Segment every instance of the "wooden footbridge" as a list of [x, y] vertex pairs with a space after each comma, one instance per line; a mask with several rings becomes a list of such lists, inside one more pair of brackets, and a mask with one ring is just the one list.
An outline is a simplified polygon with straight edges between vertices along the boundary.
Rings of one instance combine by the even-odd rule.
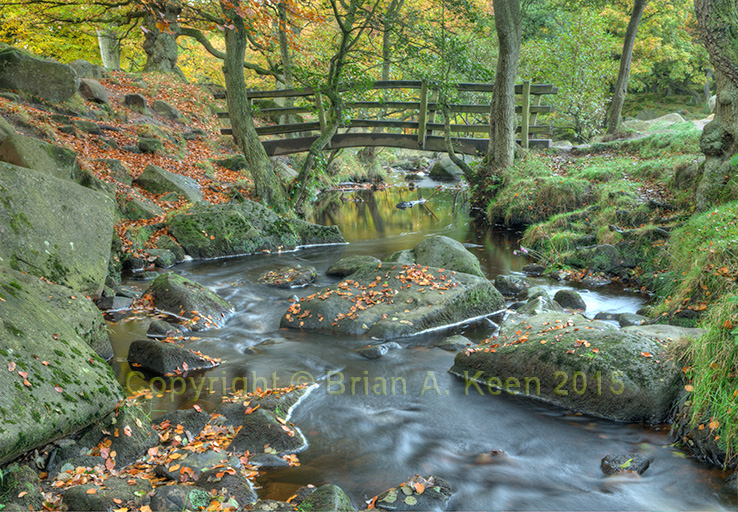
[[[379, 146], [440, 152], [446, 152], [444, 124], [436, 121], [436, 114], [440, 112], [438, 93], [422, 81], [377, 81], [367, 87], [357, 88], [345, 87], [340, 91], [348, 96], [345, 104], [351, 119], [334, 135], [326, 149]], [[270, 119], [275, 124], [257, 127], [257, 131], [269, 157], [308, 151], [326, 124], [326, 112], [323, 96], [315, 90], [307, 88], [248, 92], [255, 118]], [[492, 84], [484, 83], [460, 83], [455, 86], [463, 102], [449, 105], [451, 138], [455, 151], [462, 154], [483, 155], [488, 149], [490, 125], [489, 120]], [[541, 104], [542, 96], [558, 93], [557, 88], [547, 84], [532, 84], [529, 80], [515, 86], [515, 94], [520, 97], [515, 108], [520, 120], [517, 128], [520, 138], [517, 142], [524, 148], [550, 148], [552, 130], [551, 126], [538, 124], [538, 116], [553, 111], [553, 107]], [[233, 134], [231, 128], [222, 128], [221, 133], [227, 135]], [[228, 112], [220, 112], [219, 117], [226, 120], [229, 116]], [[274, 100], [285, 102], [288, 106], [279, 106]], [[399, 98], [388, 102], [387, 97]], [[224, 93], [215, 98], [226, 98]]]

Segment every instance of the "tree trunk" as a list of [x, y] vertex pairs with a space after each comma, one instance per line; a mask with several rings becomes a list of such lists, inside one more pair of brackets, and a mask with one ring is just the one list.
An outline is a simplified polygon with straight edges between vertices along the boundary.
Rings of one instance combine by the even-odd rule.
[[173, 73], [184, 80], [184, 75], [177, 65], [178, 51], [176, 40], [179, 28], [178, 18], [183, 6], [174, 1], [164, 1], [151, 4], [152, 11], [148, 11], [144, 19], [145, 37], [143, 48], [147, 56], [147, 60], [143, 71], [156, 71]]
[[738, 15], [735, 0], [695, 0], [695, 11], [700, 28], [703, 41], [707, 49], [714, 68], [717, 88], [714, 120], [705, 126], [700, 141], [700, 147], [706, 158], [696, 179], [696, 206], [698, 210], [705, 210], [714, 205], [735, 199], [726, 186], [733, 172], [729, 160], [738, 153]]
[[97, 30], [97, 35], [101, 58], [104, 67], [108, 70], [120, 70], [121, 50], [121, 41], [114, 29], [111, 27], [105, 27], [107, 28]]
[[515, 109], [515, 81], [519, 63], [521, 39], [521, 20], [519, 0], [493, 0], [496, 31], [499, 43], [499, 51], [490, 112], [490, 139], [488, 153], [483, 163], [484, 172], [489, 177], [499, 180], [504, 172], [513, 165], [514, 153], [516, 120]]
[[233, 20], [234, 29], [225, 30], [226, 55], [224, 61], [223, 70], [227, 92], [227, 101], [234, 138], [245, 158], [254, 183], [256, 195], [261, 202], [281, 214], [288, 214], [287, 198], [281, 182], [275, 172], [272, 163], [267, 155], [255, 129], [244, 78], [244, 61], [247, 44], [246, 29], [242, 18], [236, 14], [232, 8], [223, 6], [224, 14]]
[[620, 67], [618, 77], [609, 112], [607, 133], [612, 134], [616, 133], [620, 126], [622, 114], [622, 109], [627, 92], [627, 87], [632, 61], [634, 44], [636, 39], [638, 27], [640, 23], [644, 9], [648, 0], [635, 0], [633, 10], [626, 31], [620, 63]]

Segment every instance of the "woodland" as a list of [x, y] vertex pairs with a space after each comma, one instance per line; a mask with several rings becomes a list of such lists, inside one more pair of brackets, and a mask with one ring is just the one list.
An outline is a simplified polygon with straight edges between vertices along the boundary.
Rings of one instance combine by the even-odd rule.
[[[0, 510], [422, 510], [491, 508], [659, 508], [736, 507], [738, 494], [738, 3], [732, 0], [221, 0], [5, 0], [0, 6], [0, 237], [0, 337], [0, 374], [9, 392], [0, 402], [0, 447]], [[518, 444], [482, 444], [467, 424], [491, 421], [491, 415], [467, 420], [462, 402], [421, 407], [442, 418], [447, 407], [472, 445], [445, 452], [452, 436], [426, 443], [417, 457], [397, 455], [398, 467], [364, 466], [363, 421], [385, 421], [371, 435], [402, 434], [404, 409], [385, 420], [383, 406], [364, 414], [342, 445], [342, 416], [330, 408], [330, 375], [317, 391], [293, 382], [226, 393], [225, 378], [245, 375], [247, 365], [199, 330], [261, 338], [242, 352], [272, 362], [274, 344], [293, 343], [286, 365], [297, 376], [318, 358], [354, 369], [334, 347], [316, 349], [325, 335], [358, 359], [389, 365], [399, 356], [417, 376], [425, 358], [467, 393], [529, 395], [561, 411], [562, 423], [594, 419], [577, 427], [602, 441], [602, 453], [588, 446], [580, 457], [594, 457], [595, 484], [541, 483], [521, 453], [548, 434], [536, 431]], [[59, 102], [5, 83], [8, 54], [74, 67], [77, 90]], [[332, 143], [359, 119], [366, 133], [381, 137], [385, 126], [432, 125], [444, 148], [441, 152], [371, 147], [337, 149]], [[308, 151], [274, 156], [265, 149], [279, 125], [313, 125]], [[195, 396], [186, 379], [223, 366], [223, 403]], [[520, 117], [520, 89], [538, 86], [551, 91], [532, 100], [542, 114]], [[486, 150], [471, 157], [460, 150], [462, 125], [473, 125]], [[665, 452], [696, 486], [682, 489], [663, 476]], [[80, 376], [78, 350], [93, 374], [76, 380], [53, 369], [67, 363]], [[653, 499], [618, 486], [642, 481], [664, 492]], [[260, 100], [256, 91], [307, 90], [313, 100], [284, 94]], [[53, 154], [50, 170], [23, 151]], [[454, 353], [454, 364], [430, 355], [435, 346]], [[428, 382], [428, 369], [421, 388], [440, 392], [446, 380]], [[585, 375], [584, 386], [597, 384], [598, 397], [586, 395], [576, 375]], [[389, 82], [418, 84], [415, 90], [374, 86]], [[283, 252], [294, 251], [291, 267], [276, 267]], [[509, 375], [526, 390], [512, 392], [501, 375]], [[543, 488], [536, 502], [514, 493]], [[581, 502], [556, 501], [560, 494], [586, 495]], [[165, 382], [160, 393], [136, 375]], [[368, 100], [382, 106], [369, 112], [355, 106]], [[528, 128], [544, 148], [528, 148]], [[323, 423], [310, 414], [331, 409]], [[374, 379], [384, 394], [389, 377]], [[181, 377], [183, 390], [163, 381]], [[468, 87], [487, 83], [489, 95]], [[309, 466], [294, 476], [305, 454]], [[284, 139], [304, 137], [296, 127]]]

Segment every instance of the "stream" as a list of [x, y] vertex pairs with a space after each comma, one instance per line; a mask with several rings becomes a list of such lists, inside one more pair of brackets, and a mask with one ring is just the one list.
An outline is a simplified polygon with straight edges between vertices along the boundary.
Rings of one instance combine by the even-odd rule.
[[[447, 510], [714, 510], [734, 507], [722, 490], [725, 474], [690, 458], [669, 444], [669, 427], [649, 427], [590, 418], [528, 400], [507, 396], [483, 396], [447, 372], [456, 354], [431, 346], [450, 334], [462, 334], [476, 342], [494, 334], [495, 326], [488, 321], [399, 340], [403, 348], [371, 361], [354, 352], [372, 340], [279, 329], [279, 320], [294, 295], [302, 297], [337, 281], [324, 275], [329, 265], [344, 256], [364, 253], [383, 259], [398, 250], [412, 248], [425, 237], [438, 233], [459, 240], [478, 256], [488, 279], [502, 273], [518, 273], [529, 260], [513, 254], [518, 234], [475, 228], [466, 216], [453, 208], [457, 191], [449, 187], [425, 203], [402, 211], [394, 205], [428, 196], [432, 190], [397, 188], [374, 192], [337, 193], [319, 209], [315, 222], [339, 225], [349, 245], [307, 248], [294, 252], [182, 263], [173, 270], [210, 288], [231, 302], [237, 311], [222, 329], [202, 332], [187, 341], [186, 346], [222, 360], [222, 366], [195, 377], [192, 386], [159, 391], [152, 402], [152, 417], [197, 404], [210, 411], [235, 377], [249, 390], [314, 381], [320, 383], [295, 410], [291, 419], [304, 433], [310, 446], [299, 454], [300, 466], [265, 472], [258, 480], [260, 497], [285, 500], [303, 485], [333, 483], [344, 489], [358, 508], [375, 495], [417, 474], [438, 476], [448, 481], [455, 491]], [[146, 335], [149, 319], [128, 317], [109, 324], [116, 357], [112, 364], [122, 384], [134, 392], [145, 383], [131, 374], [126, 359], [129, 343]], [[645, 296], [613, 286], [581, 291], [590, 317], [599, 311], [634, 312], [645, 304]], [[304, 289], [282, 290], [259, 284], [259, 275], [281, 265], [313, 265], [318, 271], [317, 281]], [[651, 458], [651, 467], [641, 476], [603, 477], [599, 461], [608, 453], [640, 453]], [[532, 280], [554, 292], [568, 285], [540, 278]], [[488, 456], [490, 450], [503, 450], [504, 455]]]

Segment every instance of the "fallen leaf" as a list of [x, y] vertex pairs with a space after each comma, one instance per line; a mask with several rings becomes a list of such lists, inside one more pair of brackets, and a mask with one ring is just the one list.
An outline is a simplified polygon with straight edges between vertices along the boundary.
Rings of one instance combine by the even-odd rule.
[[20, 498], [21, 498], [29, 493], [26, 491], [22, 491], [24, 492], [19, 493], [17, 497]]
[[641, 352], [640, 355], [646, 358], [651, 358], [654, 356], [651, 353], [647, 352]]
[[96, 488], [91, 488], [87, 490], [86, 493], [87, 494], [89, 495], [97, 493], [98, 489]]
[[58, 386], [54, 386], [55, 391], [59, 392], [57, 393], [62, 393], [64, 391], [63, 388], [57, 385]]
[[684, 386], [684, 389], [688, 392], [692, 392], [694, 390], [694, 386], [690, 384], [688, 384]]
[[12, 361], [7, 364], [8, 371], [12, 372], [15, 371], [16, 365], [16, 363]]
[[132, 430], [130, 426], [126, 425], [123, 430], [124, 430], [124, 434], [128, 437], [131, 437], [132, 435]]

